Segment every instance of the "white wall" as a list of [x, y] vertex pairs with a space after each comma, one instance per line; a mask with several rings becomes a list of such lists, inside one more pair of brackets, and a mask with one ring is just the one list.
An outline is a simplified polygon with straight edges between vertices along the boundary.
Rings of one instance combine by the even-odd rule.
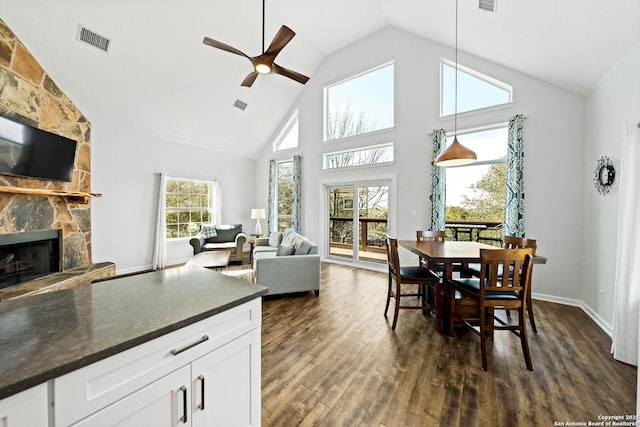
[[[640, 123], [640, 44], [638, 44], [613, 68], [588, 97], [586, 112], [586, 132], [587, 136], [584, 159], [583, 190], [585, 194], [584, 203], [585, 216], [583, 233], [584, 237], [582, 256], [585, 261], [583, 265], [583, 284], [581, 298], [589, 309], [599, 316], [610, 331], [613, 321], [615, 272], [619, 198], [619, 183], [615, 182], [608, 196], [599, 195], [593, 185], [593, 176], [597, 161], [602, 155], [611, 158], [618, 173], [620, 164], [623, 138], [623, 126], [629, 122]], [[603, 300], [599, 297], [603, 292]]]
[[[453, 60], [453, 49], [394, 28], [389, 27], [327, 57], [312, 77], [298, 101], [300, 134], [300, 148], [293, 152], [273, 154], [269, 144], [257, 162], [256, 193], [265, 206], [267, 197], [267, 163], [270, 158], [285, 159], [298, 152], [303, 158], [303, 232], [316, 242], [323, 240], [320, 222], [320, 183], [343, 178], [355, 179], [376, 174], [397, 176], [397, 207], [396, 228], [390, 232], [404, 239], [413, 238], [415, 230], [428, 227], [428, 201], [430, 181], [431, 130], [441, 128], [453, 131], [453, 120], [439, 121], [439, 69], [441, 56]], [[514, 86], [514, 107], [458, 118], [458, 129], [504, 122], [518, 113], [528, 116], [525, 126], [527, 236], [538, 240], [538, 253], [549, 258], [548, 265], [537, 267], [533, 277], [535, 294], [561, 301], [576, 303], [582, 293], [581, 289], [584, 173], [583, 148], [585, 143], [584, 128], [585, 98], [528, 76], [460, 52], [458, 62]], [[322, 143], [323, 112], [322, 108], [323, 86], [392, 58], [395, 62], [395, 129], [336, 143]], [[393, 140], [396, 147], [396, 162], [391, 166], [336, 172], [322, 171], [322, 153]], [[411, 210], [417, 210], [417, 217], [411, 217]]]
[[[94, 262], [111, 261], [115, 263], [118, 274], [151, 268], [152, 262], [158, 188], [158, 172], [165, 172], [167, 176], [209, 180], [216, 178], [222, 180], [222, 219], [224, 223], [242, 223], [244, 232], [253, 230], [254, 221], [250, 219], [250, 210], [254, 207], [255, 195], [255, 161], [173, 142], [142, 134], [136, 130], [135, 125], [119, 123], [106, 116], [92, 117], [92, 190], [104, 195], [92, 201], [92, 241]], [[187, 239], [168, 243], [168, 264], [183, 262], [193, 254]]]

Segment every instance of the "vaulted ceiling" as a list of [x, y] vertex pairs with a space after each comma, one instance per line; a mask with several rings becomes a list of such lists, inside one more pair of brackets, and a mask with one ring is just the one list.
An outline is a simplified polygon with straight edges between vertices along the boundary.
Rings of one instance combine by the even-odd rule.
[[[93, 122], [119, 123], [141, 134], [256, 158], [305, 86], [278, 75], [260, 76], [250, 89], [239, 84], [251, 70], [251, 64], [244, 58], [202, 44], [204, 35], [223, 42], [252, 56], [261, 53], [262, 27], [262, 1], [256, 0], [1, 0], [0, 15], [52, 77]], [[640, 39], [640, 2], [636, 0], [497, 0], [497, 13], [478, 10], [478, 0], [459, 0], [459, 49], [583, 95], [587, 94]], [[312, 77], [326, 56], [387, 26], [393, 26], [450, 46], [454, 44], [455, 0], [266, 0], [266, 46], [283, 23], [298, 33], [277, 58], [277, 63]], [[76, 41], [79, 23], [111, 40], [111, 49], [106, 53]], [[232, 107], [237, 98], [249, 104], [245, 112]]]

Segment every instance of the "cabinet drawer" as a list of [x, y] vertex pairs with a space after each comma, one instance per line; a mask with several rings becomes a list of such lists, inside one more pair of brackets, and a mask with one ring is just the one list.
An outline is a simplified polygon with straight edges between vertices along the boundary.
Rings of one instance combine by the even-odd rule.
[[54, 380], [55, 426], [67, 426], [111, 404], [169, 373], [255, 328], [259, 328], [261, 323], [261, 300], [258, 298], [191, 325], [185, 327], [65, 375]]

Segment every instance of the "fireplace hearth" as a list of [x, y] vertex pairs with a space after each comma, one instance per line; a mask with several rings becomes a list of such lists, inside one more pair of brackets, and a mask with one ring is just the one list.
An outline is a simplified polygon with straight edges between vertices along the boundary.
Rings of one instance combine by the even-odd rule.
[[62, 229], [17, 233], [0, 235], [0, 289], [16, 286], [52, 274], [60, 272], [62, 265]]

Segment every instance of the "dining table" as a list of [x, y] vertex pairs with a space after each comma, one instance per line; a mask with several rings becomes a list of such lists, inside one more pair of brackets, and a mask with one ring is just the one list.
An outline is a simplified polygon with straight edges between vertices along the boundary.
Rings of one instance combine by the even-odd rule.
[[444, 266], [443, 283], [444, 293], [442, 303], [442, 309], [436, 311], [436, 327], [439, 333], [445, 331], [450, 335], [450, 330], [448, 322], [448, 315], [451, 305], [452, 300], [455, 296], [451, 294], [449, 287], [445, 283], [453, 278], [453, 268], [454, 264], [459, 264], [480, 263], [480, 249], [501, 249], [498, 247], [487, 244], [473, 241], [428, 241], [406, 240], [399, 240], [398, 245], [427, 260], [428, 264], [442, 263]]
[[[448, 324], [449, 312], [452, 306], [452, 300], [456, 296], [451, 294], [450, 287], [446, 285], [447, 281], [453, 278], [454, 265], [476, 263], [480, 263], [480, 249], [486, 249], [493, 250], [502, 248], [493, 245], [472, 241], [433, 241], [399, 240], [398, 245], [427, 260], [428, 264], [437, 263], [442, 263], [444, 266], [443, 283], [444, 293], [442, 302], [443, 310], [436, 310], [436, 323], [438, 332], [443, 333], [444, 330], [450, 336], [453, 328]], [[535, 255], [533, 260], [533, 264], [545, 264], [547, 260], [545, 257]]]

